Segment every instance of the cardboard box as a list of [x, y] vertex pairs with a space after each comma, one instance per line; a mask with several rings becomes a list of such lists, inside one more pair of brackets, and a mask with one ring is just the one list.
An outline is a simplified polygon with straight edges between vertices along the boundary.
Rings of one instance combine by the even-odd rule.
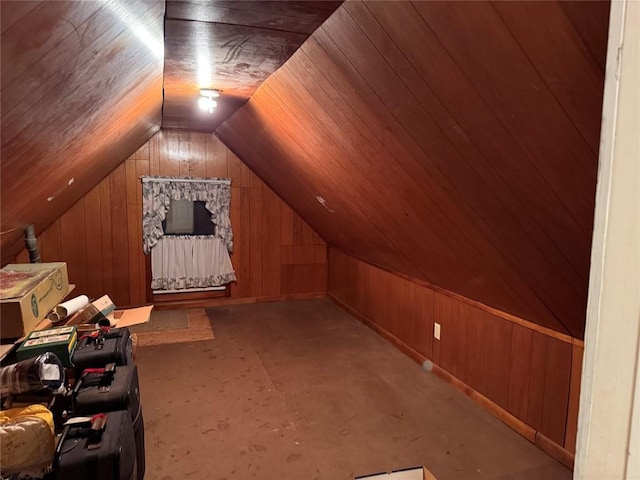
[[408, 469], [394, 471], [390, 473], [381, 473], [357, 477], [354, 480], [436, 480], [432, 473], [424, 467], [417, 467]]
[[150, 316], [153, 306], [143, 306], [145, 307], [140, 307], [122, 310], [115, 310], [113, 318], [112, 324], [118, 328], [127, 327], [148, 322], [150, 318]]
[[0, 270], [0, 338], [16, 338], [28, 333], [66, 296], [69, 290], [69, 283], [66, 263], [62, 262], [54, 263], [26, 264], [10, 264]]
[[45, 330], [31, 332], [16, 351], [16, 356], [19, 361], [35, 357], [43, 353], [48, 352], [54, 353], [66, 367], [72, 367], [71, 358], [77, 342], [77, 326], [64, 326]]

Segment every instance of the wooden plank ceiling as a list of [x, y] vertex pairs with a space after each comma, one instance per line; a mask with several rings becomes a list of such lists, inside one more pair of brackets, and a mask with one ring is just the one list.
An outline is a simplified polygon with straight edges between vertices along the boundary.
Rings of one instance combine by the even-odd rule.
[[1, 202], [1, 244], [3, 264], [23, 246], [23, 230], [27, 224], [35, 223], [37, 231], [42, 231], [148, 139], [159, 129], [161, 120], [163, 60], [163, 20], [165, 5], [163, 1], [137, 3], [118, 0], [96, 2], [0, 1], [1, 31]]
[[[246, 102], [260, 84], [286, 61], [315, 29], [340, 5], [341, 1], [264, 1], [168, 0], [165, 28], [165, 73], [163, 119], [162, 127], [211, 132]], [[199, 110], [197, 105], [200, 88], [221, 90], [222, 94], [217, 100], [218, 106], [212, 114]]]
[[[35, 223], [37, 234], [42, 231], [151, 137], [161, 127], [211, 131], [245, 102], [261, 82], [280, 66], [317, 27], [340, 5], [340, 1], [284, 2], [194, 0], [190, 1], [143, 1], [106, 0], [102, 1], [0, 1], [2, 24], [1, 130], [2, 264], [6, 263], [23, 246], [22, 235], [26, 225]], [[200, 86], [223, 90], [217, 111], [210, 118], [196, 107]]]
[[608, 19], [608, 2], [590, 2], [587, 6], [571, 2], [373, 2], [346, 1], [283, 66], [258, 88], [248, 103], [215, 130], [219, 137], [331, 244], [356, 257], [417, 278], [573, 336], [583, 337], [588, 280]]

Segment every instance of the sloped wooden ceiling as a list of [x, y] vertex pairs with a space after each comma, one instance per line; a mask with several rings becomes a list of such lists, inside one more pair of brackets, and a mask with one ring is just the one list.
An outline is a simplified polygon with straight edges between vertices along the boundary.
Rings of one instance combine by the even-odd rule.
[[586, 304], [608, 19], [608, 3], [514, 2], [350, 2], [345, 2], [255, 94], [234, 116], [215, 130], [217, 135], [330, 243], [355, 256], [423, 280], [576, 337], [582, 337]]
[[0, 1], [1, 41], [1, 244], [3, 264], [23, 246], [23, 228], [34, 222], [39, 233], [160, 129], [162, 100], [163, 60], [163, 21], [165, 6], [163, 1], [131, 2], [124, 0], [90, 1]]
[[[259, 85], [288, 59], [313, 31], [340, 5], [342, 1], [267, 1], [167, 0], [167, 8], [165, 40], [166, 45], [165, 62], [165, 92], [162, 127], [211, 132], [245, 103]], [[218, 106], [212, 114], [199, 110], [197, 105], [200, 88], [221, 90], [222, 95], [216, 99]]]

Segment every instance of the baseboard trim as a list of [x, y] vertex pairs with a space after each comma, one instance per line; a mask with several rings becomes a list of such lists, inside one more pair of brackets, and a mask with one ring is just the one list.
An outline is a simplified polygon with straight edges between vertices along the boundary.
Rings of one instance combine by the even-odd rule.
[[154, 303], [154, 309], [161, 310], [183, 308], [187, 309], [192, 308], [202, 308], [229, 305], [260, 303], [266, 303], [282, 301], [306, 299], [323, 298], [327, 297], [326, 292], [312, 292], [310, 293], [291, 294], [276, 296], [263, 296], [241, 297], [236, 298], [230, 297], [222, 297], [205, 299], [187, 300], [180, 300], [165, 302]]
[[[432, 373], [453, 386], [508, 426], [549, 455], [567, 467], [573, 470], [574, 460], [574, 455], [539, 432], [497, 404], [437, 365], [432, 363]], [[401, 351], [420, 364], [429, 359], [372, 321], [367, 317], [329, 292], [328, 297], [342, 309], [386, 339]]]

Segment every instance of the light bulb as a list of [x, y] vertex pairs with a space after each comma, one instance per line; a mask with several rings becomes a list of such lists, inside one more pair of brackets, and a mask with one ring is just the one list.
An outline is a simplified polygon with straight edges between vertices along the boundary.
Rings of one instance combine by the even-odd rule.
[[213, 113], [213, 109], [218, 106], [216, 101], [215, 101], [211, 98], [204, 97], [200, 97], [199, 101], [198, 102], [199, 108], [209, 113]]

